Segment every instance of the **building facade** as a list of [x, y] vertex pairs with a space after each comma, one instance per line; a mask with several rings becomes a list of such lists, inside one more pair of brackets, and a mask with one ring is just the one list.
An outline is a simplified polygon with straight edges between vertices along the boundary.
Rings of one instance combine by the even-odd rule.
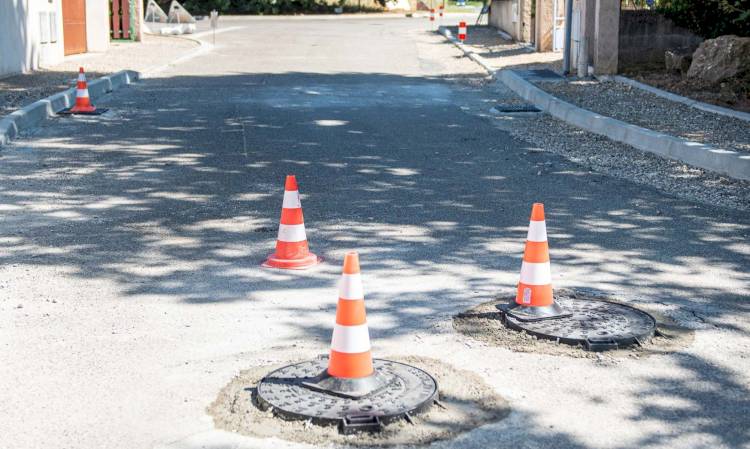
[[0, 0], [0, 76], [27, 72], [59, 63], [68, 55], [89, 52], [102, 52], [108, 49], [110, 41], [110, 0]]

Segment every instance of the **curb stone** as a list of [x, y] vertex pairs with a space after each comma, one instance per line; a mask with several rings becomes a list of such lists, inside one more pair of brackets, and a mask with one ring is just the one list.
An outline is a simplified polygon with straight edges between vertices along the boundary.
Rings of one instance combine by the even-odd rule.
[[501, 70], [498, 79], [524, 99], [531, 102], [540, 109], [559, 119], [575, 126], [629, 145], [638, 149], [676, 160], [738, 179], [750, 180], [750, 154], [715, 148], [704, 144], [683, 139], [630, 124], [586, 110], [561, 100], [535, 86], [511, 70]]
[[[72, 106], [75, 100], [75, 88], [71, 88], [65, 91], [44, 98], [11, 113], [0, 120], [0, 146], [6, 145], [21, 132], [34, 127], [63, 109]], [[141, 77], [139, 72], [128, 70], [123, 70], [110, 75], [99, 78], [88, 83], [89, 96], [93, 99], [136, 81]]]
[[[470, 58], [482, 66], [493, 78], [497, 78], [523, 99], [532, 103], [538, 108], [567, 123], [577, 127], [629, 145], [635, 148], [742, 180], [750, 180], [750, 154], [716, 148], [697, 142], [691, 141], [654, 131], [595, 113], [563, 101], [537, 87], [510, 69], [496, 70], [491, 67], [486, 60], [467, 48], [456, 39], [448, 29], [440, 27], [439, 31]], [[712, 105], [706, 105], [711, 112], [717, 112]]]
[[449, 30], [443, 26], [439, 27], [439, 31], [444, 37], [450, 41], [457, 47], [464, 52], [464, 54], [484, 68], [488, 73], [488, 74], [494, 78], [497, 72], [497, 70], [491, 67], [491, 66], [487, 60], [473, 51], [469, 49], [463, 44], [455, 38], [453, 36], [450, 30]]

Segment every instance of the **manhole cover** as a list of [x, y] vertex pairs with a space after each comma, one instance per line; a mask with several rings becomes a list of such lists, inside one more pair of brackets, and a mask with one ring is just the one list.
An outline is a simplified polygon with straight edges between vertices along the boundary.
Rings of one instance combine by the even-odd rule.
[[546, 69], [531, 69], [527, 70], [515, 70], [516, 73], [525, 79], [531, 81], [559, 81], [565, 79], [560, 75], [552, 70]]
[[497, 112], [504, 113], [519, 113], [526, 112], [537, 113], [541, 111], [533, 105], [529, 104], [508, 104], [498, 103], [494, 108]]
[[270, 373], [259, 382], [257, 389], [258, 404], [263, 408], [272, 408], [276, 414], [289, 419], [311, 420], [316, 424], [339, 424], [342, 432], [347, 433], [347, 428], [362, 427], [365, 431], [369, 427], [394, 421], [402, 418], [409, 419], [409, 414], [419, 413], [428, 409], [438, 398], [437, 383], [433, 377], [418, 368], [402, 363], [377, 359], [373, 359], [374, 369], [391, 380], [387, 386], [367, 396], [357, 399], [347, 398], [313, 390], [302, 384], [313, 379], [326, 369], [328, 364], [327, 358], [321, 358], [284, 367]]
[[[536, 321], [521, 321], [506, 313], [502, 314], [507, 327], [542, 338], [553, 340], [572, 345], [582, 345], [585, 349], [593, 351], [602, 351], [621, 348], [644, 342], [654, 336], [656, 325], [654, 318], [647, 313], [632, 307], [621, 304], [597, 300], [566, 298], [556, 298], [556, 303], [573, 314], [569, 317]], [[504, 305], [497, 308], [504, 312]]]

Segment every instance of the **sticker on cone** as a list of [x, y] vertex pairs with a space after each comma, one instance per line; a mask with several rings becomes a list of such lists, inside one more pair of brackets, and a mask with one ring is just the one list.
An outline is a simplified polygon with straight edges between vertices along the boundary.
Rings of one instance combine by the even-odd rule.
[[309, 251], [302, 210], [296, 178], [294, 175], [288, 175], [286, 179], [284, 196], [275, 252], [268, 257], [262, 266], [285, 269], [303, 269], [319, 263], [321, 259]]
[[554, 301], [551, 280], [551, 270], [544, 212], [544, 207], [542, 203], [534, 203], [532, 209], [515, 302], [515, 306], [507, 312], [522, 320], [536, 320], [561, 317], [571, 315], [562, 310]]

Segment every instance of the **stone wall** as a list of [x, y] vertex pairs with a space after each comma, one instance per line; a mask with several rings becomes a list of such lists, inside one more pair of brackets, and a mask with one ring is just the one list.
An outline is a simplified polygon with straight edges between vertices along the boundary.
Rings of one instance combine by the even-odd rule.
[[683, 48], [687, 49], [692, 53], [704, 39], [689, 31], [676, 25], [669, 19], [653, 11], [641, 10], [621, 10], [620, 17], [619, 48], [618, 67], [620, 71], [641, 67], [664, 68], [665, 50], [673, 50]]

